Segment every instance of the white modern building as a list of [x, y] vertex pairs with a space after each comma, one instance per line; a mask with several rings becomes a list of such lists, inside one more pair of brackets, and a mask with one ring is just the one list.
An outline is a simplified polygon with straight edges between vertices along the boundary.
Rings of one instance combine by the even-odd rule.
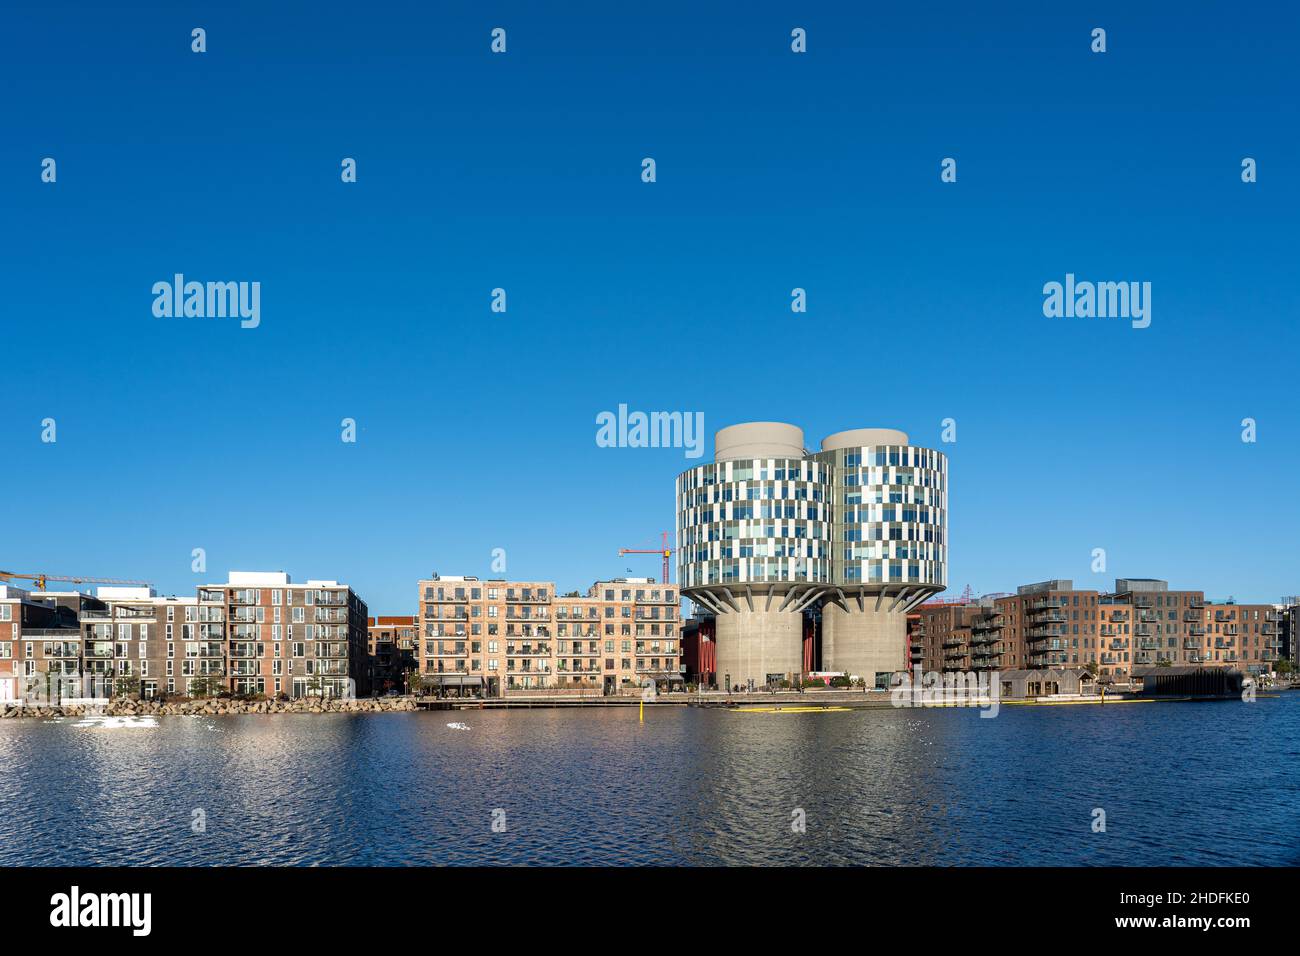
[[759, 685], [804, 674], [815, 667], [806, 638], [805, 612], [821, 610], [821, 670], [846, 672], [874, 686], [907, 664], [906, 612], [946, 587], [947, 461], [942, 452], [910, 445], [906, 433], [888, 429], [860, 429], [836, 433], [823, 440], [819, 451], [806, 450], [802, 429], [785, 423], [759, 422], [729, 426], [715, 434], [715, 462], [683, 471], [676, 484], [680, 592], [716, 616], [717, 668], [720, 683]]

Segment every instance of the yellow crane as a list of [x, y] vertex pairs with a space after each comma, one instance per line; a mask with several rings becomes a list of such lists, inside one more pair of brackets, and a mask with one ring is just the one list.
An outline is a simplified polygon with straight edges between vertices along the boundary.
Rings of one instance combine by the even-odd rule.
[[134, 580], [114, 579], [84, 576], [60, 576], [48, 574], [24, 574], [5, 571], [0, 571], [0, 582], [23, 580], [34, 582], [34, 590], [42, 591], [46, 589], [48, 582], [52, 581], [76, 584], [88, 583], [133, 586], [152, 586], [151, 582]]

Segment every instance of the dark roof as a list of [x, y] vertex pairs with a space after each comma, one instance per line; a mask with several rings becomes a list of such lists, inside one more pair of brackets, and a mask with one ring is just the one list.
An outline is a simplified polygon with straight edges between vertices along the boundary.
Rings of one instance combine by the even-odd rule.
[[1183, 675], [1207, 673], [1223, 673], [1232, 672], [1233, 669], [1224, 665], [1192, 665], [1170, 666], [1164, 667], [1151, 665], [1133, 666], [1131, 674], [1135, 677], [1142, 677], [1154, 675]]

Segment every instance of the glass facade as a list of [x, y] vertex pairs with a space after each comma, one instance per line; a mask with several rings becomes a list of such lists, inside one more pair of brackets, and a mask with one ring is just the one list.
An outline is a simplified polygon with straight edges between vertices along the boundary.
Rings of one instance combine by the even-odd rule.
[[850, 588], [896, 585], [925, 585], [938, 589], [946, 587], [947, 460], [941, 452], [908, 445], [886, 445], [819, 452], [800, 459], [734, 459], [703, 465], [682, 473], [677, 480], [679, 580], [684, 588], [734, 584], [821, 583]]

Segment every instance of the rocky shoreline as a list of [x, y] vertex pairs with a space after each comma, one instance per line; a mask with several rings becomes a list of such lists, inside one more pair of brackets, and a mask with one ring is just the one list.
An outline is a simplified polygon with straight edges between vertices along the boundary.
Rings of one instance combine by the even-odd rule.
[[36, 718], [77, 717], [96, 715], [119, 717], [176, 716], [215, 716], [248, 714], [365, 713], [412, 711], [419, 709], [413, 699], [406, 696], [349, 700], [333, 699], [301, 699], [289, 701], [265, 700], [240, 700], [221, 698], [165, 702], [119, 698], [98, 706], [78, 704], [54, 705], [24, 704], [7, 704], [0, 707], [0, 719], [28, 717]]

